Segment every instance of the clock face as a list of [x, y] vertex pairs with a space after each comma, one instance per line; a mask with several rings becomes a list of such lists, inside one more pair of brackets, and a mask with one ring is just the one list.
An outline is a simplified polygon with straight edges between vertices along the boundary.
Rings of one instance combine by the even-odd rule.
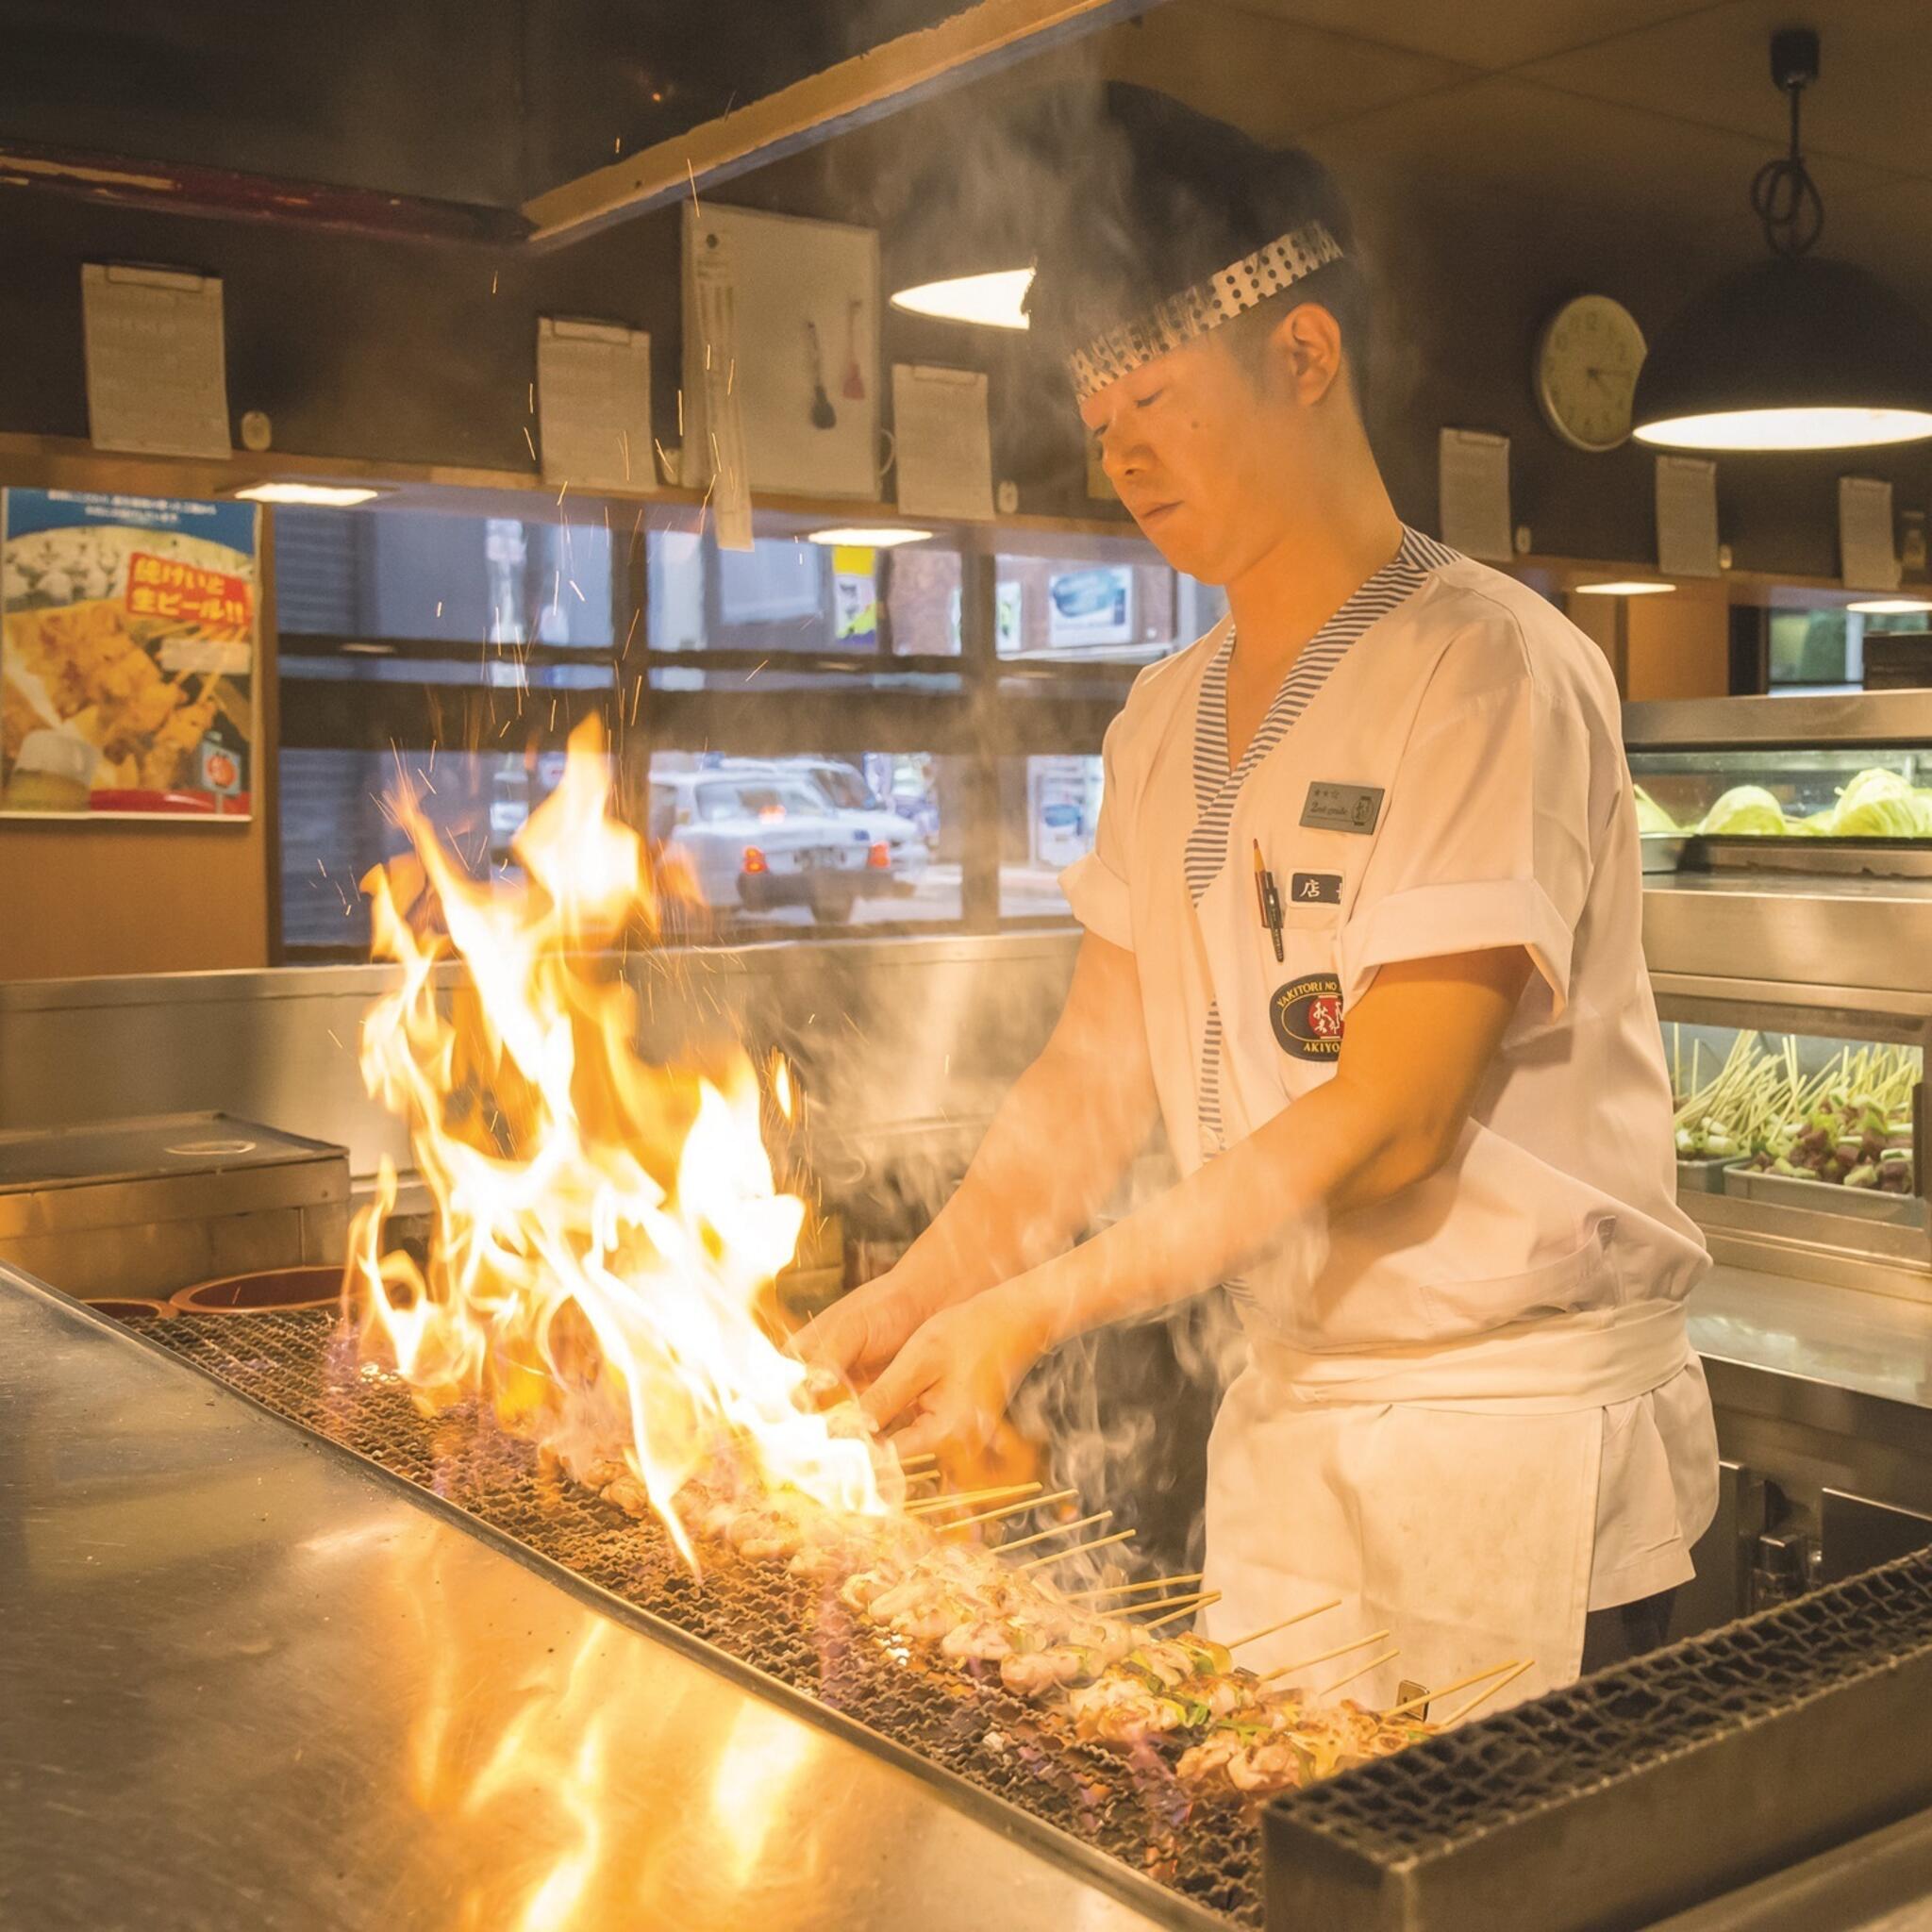
[[1590, 452], [1603, 452], [1622, 444], [1631, 434], [1634, 388], [1646, 349], [1641, 331], [1626, 308], [1609, 297], [1591, 294], [1570, 299], [1549, 319], [1539, 340], [1533, 373], [1534, 386], [1543, 415], [1556, 433], [1574, 447]]

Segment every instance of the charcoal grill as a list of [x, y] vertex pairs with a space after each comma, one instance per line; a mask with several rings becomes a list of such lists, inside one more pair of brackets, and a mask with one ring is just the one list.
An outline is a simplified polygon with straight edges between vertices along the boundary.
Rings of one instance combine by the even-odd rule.
[[235, 1390], [424, 1490], [738, 1664], [847, 1717], [911, 1755], [1168, 1888], [1187, 1923], [1219, 1920], [1282, 1932], [1483, 1932], [1534, 1924], [1540, 1932], [1622, 1932], [1889, 1824], [1932, 1804], [1932, 1552], [1908, 1557], [1274, 1802], [1261, 1829], [1238, 1804], [1184, 1791], [1158, 1753], [1132, 1760], [1085, 1745], [1035, 1707], [922, 1661], [849, 1616], [835, 1594], [773, 1566], [724, 1558], [694, 1578], [656, 1523], [634, 1521], [541, 1467], [537, 1454], [465, 1406], [425, 1419], [398, 1378], [358, 1359], [354, 1338], [332, 1310], [142, 1324], [155, 1342]]
[[1158, 1753], [1134, 1761], [1078, 1741], [997, 1685], [929, 1669], [851, 1617], [834, 1594], [776, 1566], [724, 1558], [694, 1578], [657, 1522], [639, 1522], [540, 1467], [535, 1448], [508, 1437], [466, 1404], [425, 1419], [400, 1379], [358, 1359], [355, 1337], [330, 1309], [143, 1323], [141, 1332], [229, 1387], [453, 1505], [551, 1561], [772, 1679], [788, 1686], [1232, 1923], [1261, 1924], [1259, 1826], [1238, 1805], [1185, 1792]]

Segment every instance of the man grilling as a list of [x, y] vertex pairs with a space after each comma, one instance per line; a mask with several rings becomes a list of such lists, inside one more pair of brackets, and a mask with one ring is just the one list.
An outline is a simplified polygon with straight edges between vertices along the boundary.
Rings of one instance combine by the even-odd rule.
[[[1597, 649], [1538, 594], [1401, 523], [1364, 433], [1367, 289], [1348, 212], [1310, 157], [1274, 153], [1157, 97], [1121, 89], [1040, 259], [1029, 303], [1035, 335], [1064, 357], [1082, 415], [1134, 520], [1174, 568], [1226, 589], [1229, 616], [1193, 646], [1144, 671], [1109, 732], [1096, 846], [1062, 880], [1084, 934], [1065, 1007], [1047, 1045], [1008, 1094], [958, 1191], [897, 1268], [834, 1307], [802, 1339], [808, 1353], [866, 1383], [866, 1408], [909, 1450], [984, 1436], [1034, 1360], [1070, 1336], [1227, 1285], [1245, 1326], [1249, 1360], [1225, 1397], [1210, 1441], [1206, 1559], [1215, 1628], [1245, 1630], [1340, 1596], [1363, 1627], [1391, 1628], [1405, 1675], [1439, 1683], [1513, 1656], [1536, 1659], [1514, 1691], [1526, 1696], [1658, 1641], [1717, 1495], [1713, 1420], [1682, 1306], [1707, 1259], [1674, 1194], [1671, 1096], [1641, 942], [1640, 848], [1612, 677]], [[1183, 1176], [1158, 1203], [1081, 1241], [1159, 1118]]]

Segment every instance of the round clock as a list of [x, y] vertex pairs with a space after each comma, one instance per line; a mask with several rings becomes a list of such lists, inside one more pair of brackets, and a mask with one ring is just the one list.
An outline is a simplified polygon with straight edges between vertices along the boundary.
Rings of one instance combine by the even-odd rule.
[[1533, 360], [1532, 385], [1543, 416], [1556, 434], [1575, 449], [1595, 453], [1606, 452], [1627, 441], [1631, 431], [1634, 389], [1645, 353], [1644, 336], [1629, 311], [1614, 299], [1597, 293], [1573, 297], [1555, 311], [1540, 333]]

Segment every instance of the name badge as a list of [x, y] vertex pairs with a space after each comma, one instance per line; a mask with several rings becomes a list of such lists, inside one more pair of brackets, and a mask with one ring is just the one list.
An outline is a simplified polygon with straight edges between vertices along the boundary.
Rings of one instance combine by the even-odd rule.
[[1300, 824], [1305, 827], [1361, 835], [1374, 833], [1384, 796], [1384, 788], [1316, 781], [1309, 785]]
[[1341, 875], [1335, 874], [1298, 873], [1291, 874], [1291, 899], [1293, 904], [1339, 905], [1341, 900]]
[[1286, 1053], [1302, 1060], [1320, 1061], [1339, 1058], [1344, 1030], [1340, 981], [1334, 974], [1303, 976], [1277, 989], [1270, 1002], [1271, 1024], [1279, 1047]]

